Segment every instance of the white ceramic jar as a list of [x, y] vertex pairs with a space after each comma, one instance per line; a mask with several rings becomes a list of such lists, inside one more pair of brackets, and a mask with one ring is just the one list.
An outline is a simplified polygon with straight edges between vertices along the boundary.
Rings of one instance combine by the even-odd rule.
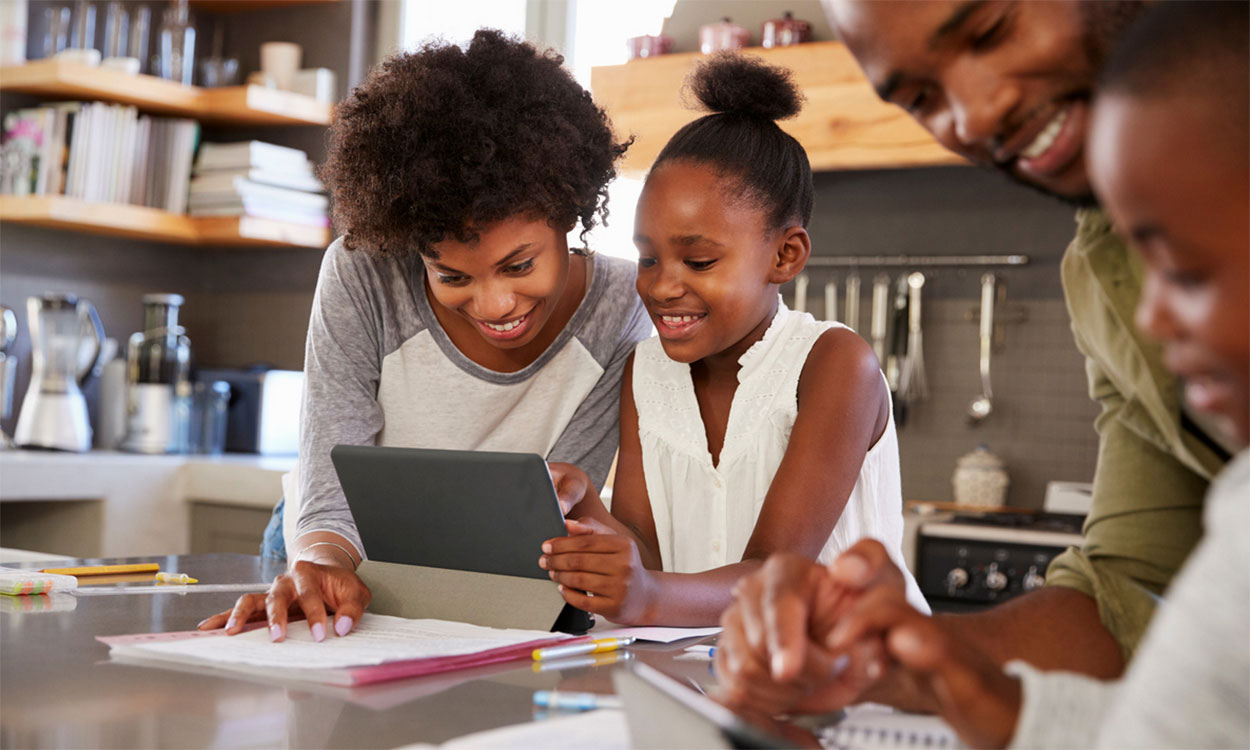
[[1006, 495], [1009, 484], [1009, 478], [1004, 462], [982, 443], [973, 451], [959, 458], [952, 478], [955, 502], [959, 504], [982, 507], [1001, 506], [1006, 505]]

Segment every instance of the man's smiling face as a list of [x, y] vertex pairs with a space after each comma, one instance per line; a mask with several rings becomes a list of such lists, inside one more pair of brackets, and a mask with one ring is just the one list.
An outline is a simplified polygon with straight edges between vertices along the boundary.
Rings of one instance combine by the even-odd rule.
[[1045, 2], [986, 0], [910, 0], [903, 2], [873, 2], [869, 0], [824, 0], [827, 12], [881, 98], [903, 107], [947, 148], [980, 165], [1000, 169], [1017, 180], [1071, 202], [1092, 203], [1092, 194], [1084, 163], [1090, 97], [1095, 78], [1109, 46], [1139, 8], [1140, 2], [1056, 0]]

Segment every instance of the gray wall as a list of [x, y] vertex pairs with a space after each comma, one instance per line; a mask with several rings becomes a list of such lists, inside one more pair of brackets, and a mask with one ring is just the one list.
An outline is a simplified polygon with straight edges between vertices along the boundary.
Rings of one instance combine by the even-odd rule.
[[[1006, 462], [1011, 476], [1008, 504], [1040, 508], [1048, 480], [1091, 481], [1098, 443], [1091, 424], [1099, 409], [1088, 399], [1082, 358], [1073, 345], [1059, 278], [1059, 260], [1075, 229], [1071, 207], [1008, 181], [1005, 177], [967, 166], [940, 168], [824, 173], [816, 175], [816, 205], [810, 228], [816, 255], [885, 255], [1028, 254], [1030, 266], [995, 269], [1007, 288], [1007, 308], [1002, 317], [1023, 318], [1023, 322], [1006, 325], [1004, 348], [992, 358], [994, 410], [987, 422], [969, 427], [965, 416], [969, 403], [979, 392], [977, 323], [968, 319], [979, 304], [979, 281], [984, 268], [925, 268], [923, 339], [929, 399], [911, 405], [905, 425], [899, 431], [905, 499], [951, 501], [951, 477], [957, 458], [983, 442]], [[842, 292], [849, 270], [811, 268], [808, 310], [824, 317], [823, 288], [832, 279]], [[881, 269], [861, 268], [860, 332], [867, 334], [872, 279]]]

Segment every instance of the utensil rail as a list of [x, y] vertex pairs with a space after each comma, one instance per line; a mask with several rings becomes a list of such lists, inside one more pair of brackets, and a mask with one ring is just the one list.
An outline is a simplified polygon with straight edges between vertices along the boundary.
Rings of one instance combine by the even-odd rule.
[[959, 266], [1021, 266], [1030, 264], [1030, 256], [1021, 254], [1011, 255], [956, 255], [952, 256], [906, 255], [834, 256], [810, 256], [806, 264], [809, 267], [895, 267], [914, 266], [918, 267]]

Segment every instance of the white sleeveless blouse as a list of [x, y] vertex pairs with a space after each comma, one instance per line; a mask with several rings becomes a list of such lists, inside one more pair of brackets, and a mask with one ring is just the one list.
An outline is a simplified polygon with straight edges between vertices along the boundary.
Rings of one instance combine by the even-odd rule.
[[[740, 561], [776, 472], [784, 456], [798, 412], [797, 393], [799, 378], [811, 347], [825, 331], [845, 325], [815, 320], [810, 314], [794, 312], [782, 304], [762, 339], [743, 355], [719, 464], [713, 465], [688, 365], [668, 358], [656, 336], [638, 344], [633, 367], [633, 395], [637, 409], [645, 479], [665, 572], [698, 573]], [[817, 560], [826, 564], [863, 537], [879, 539], [906, 576], [909, 602], [926, 612], [928, 608], [904, 562], [901, 550], [903, 525], [898, 445], [892, 413], [883, 434], [867, 453], [844, 509]], [[832, 374], [826, 387], [837, 387], [837, 375]]]

